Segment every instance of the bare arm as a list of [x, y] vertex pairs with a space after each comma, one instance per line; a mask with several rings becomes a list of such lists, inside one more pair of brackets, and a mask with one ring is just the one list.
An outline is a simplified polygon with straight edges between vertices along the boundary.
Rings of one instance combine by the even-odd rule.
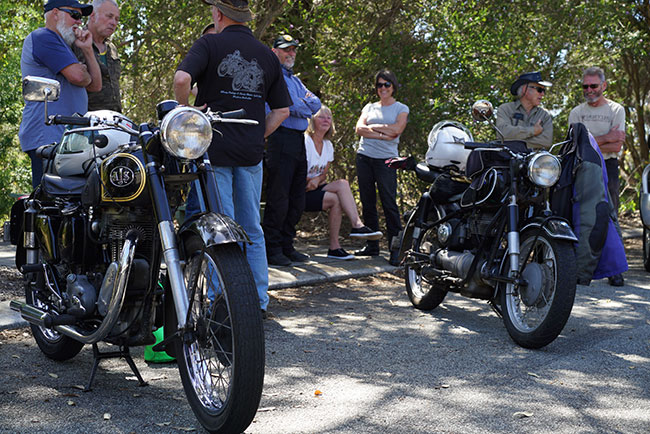
[[389, 136], [380, 131], [375, 130], [373, 126], [367, 124], [367, 118], [365, 114], [362, 114], [357, 123], [355, 129], [356, 134], [362, 137], [371, 139], [388, 140], [396, 138], [398, 136]]
[[186, 72], [181, 70], [177, 70], [174, 76], [174, 81], [173, 83], [175, 99], [182, 105], [189, 105], [189, 94], [190, 94], [192, 78], [190, 74]]
[[[102, 87], [101, 71], [93, 50], [92, 43], [92, 36], [89, 31], [75, 28], [75, 33], [76, 39], [74, 43], [82, 52], [86, 60], [86, 65], [78, 65], [86, 67], [85, 72], [82, 68], [74, 68], [70, 75], [79, 80], [78, 82], [88, 82], [85, 84], [76, 84], [66, 77], [71, 83], [81, 87], [85, 87], [88, 92], [96, 92], [101, 91]], [[74, 65], [70, 65], [62, 70], [65, 77], [64, 70]], [[83, 77], [84, 73], [87, 74], [87, 78]]]
[[266, 115], [265, 124], [265, 130], [264, 137], [266, 138], [276, 130], [285, 119], [289, 117], [290, 112], [288, 107], [273, 109]]
[[328, 170], [330, 166], [330, 163], [327, 163], [327, 164], [323, 171], [320, 175], [311, 178], [307, 178], [306, 189], [306, 191], [310, 191], [315, 190], [319, 186], [324, 183], [327, 177]]
[[402, 134], [407, 124], [408, 120], [408, 113], [404, 112], [398, 115], [395, 123], [391, 124], [371, 124], [370, 127], [374, 130], [372, 131], [380, 132], [387, 136], [392, 137], [397, 137]]
[[612, 153], [620, 151], [625, 141], [625, 132], [618, 129], [618, 125], [615, 125], [608, 133], [597, 137], [594, 137], [600, 148], [602, 152], [610, 152]]

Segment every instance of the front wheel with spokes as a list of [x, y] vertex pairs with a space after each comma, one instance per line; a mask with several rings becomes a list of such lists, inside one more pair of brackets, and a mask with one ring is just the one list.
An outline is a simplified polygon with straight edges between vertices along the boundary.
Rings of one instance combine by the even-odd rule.
[[[520, 245], [520, 268], [525, 263], [521, 277], [525, 283], [518, 288], [511, 284], [503, 285], [500, 292], [500, 298], [504, 323], [509, 334], [516, 343], [525, 348], [540, 348], [550, 343], [560, 334], [570, 315], [574, 301], [576, 286], [576, 269], [574, 252], [570, 241], [553, 239], [543, 231], [537, 237], [537, 231], [533, 230], [522, 233]], [[509, 261], [507, 253], [503, 261]]]
[[190, 306], [190, 313], [185, 334], [176, 344], [176, 352], [182, 384], [194, 414], [206, 430], [213, 433], [241, 433], [252, 422], [260, 401], [264, 375], [264, 343], [262, 317], [256, 289], [252, 275], [244, 254], [236, 243], [205, 247], [200, 237], [192, 237], [184, 243], [187, 260], [185, 270], [185, 278]]

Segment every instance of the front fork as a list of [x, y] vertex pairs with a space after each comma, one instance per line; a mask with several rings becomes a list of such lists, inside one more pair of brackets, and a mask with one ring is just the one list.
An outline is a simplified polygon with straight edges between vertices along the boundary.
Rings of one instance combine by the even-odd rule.
[[520, 236], [518, 228], [519, 226], [518, 221], [519, 211], [515, 193], [509, 196], [508, 213], [508, 231], [507, 236], [510, 265], [510, 271], [509, 276], [513, 278], [519, 278], [520, 247]]
[[148, 179], [150, 183], [150, 187], [151, 197], [158, 223], [158, 228], [160, 236], [163, 255], [167, 268], [167, 274], [170, 281], [178, 325], [179, 329], [185, 328], [187, 316], [189, 309], [189, 304], [185, 282], [180, 257], [177, 238], [170, 207], [167, 197], [159, 166], [156, 162], [149, 162], [146, 167]]

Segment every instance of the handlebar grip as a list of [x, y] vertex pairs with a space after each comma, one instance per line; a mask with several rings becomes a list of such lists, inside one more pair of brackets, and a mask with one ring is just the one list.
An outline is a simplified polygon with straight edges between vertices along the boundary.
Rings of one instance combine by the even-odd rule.
[[246, 113], [245, 109], [241, 109], [237, 110], [225, 112], [222, 112], [221, 115], [222, 118], [233, 119], [241, 119], [245, 118], [247, 114]]
[[486, 143], [476, 142], [465, 142], [464, 144], [464, 148], [470, 150], [481, 148], [486, 148], [491, 147], [490, 145]]
[[90, 118], [84, 117], [73, 116], [69, 116], [55, 115], [52, 119], [52, 124], [74, 125], [83, 126], [90, 126]]

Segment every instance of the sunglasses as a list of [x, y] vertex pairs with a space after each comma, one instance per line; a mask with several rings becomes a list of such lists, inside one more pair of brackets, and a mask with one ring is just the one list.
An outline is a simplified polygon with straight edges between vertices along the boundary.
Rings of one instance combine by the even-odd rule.
[[537, 92], [541, 94], [546, 92], [546, 89], [541, 87], [534, 86], [530, 86], [529, 84], [529, 88], [535, 89]]
[[384, 83], [379, 82], [377, 83], [376, 84], [376, 88], [378, 89], [382, 87], [389, 88], [393, 85], [392, 84], [391, 82], [382, 82]]
[[81, 12], [74, 10], [63, 8], [58, 8], [58, 10], [65, 12], [70, 15], [72, 19], [77, 20], [81, 20], [83, 16]]
[[589, 88], [593, 89], [597, 89], [600, 85], [601, 84], [583, 84], [582, 86], [583, 90], [585, 90]]

